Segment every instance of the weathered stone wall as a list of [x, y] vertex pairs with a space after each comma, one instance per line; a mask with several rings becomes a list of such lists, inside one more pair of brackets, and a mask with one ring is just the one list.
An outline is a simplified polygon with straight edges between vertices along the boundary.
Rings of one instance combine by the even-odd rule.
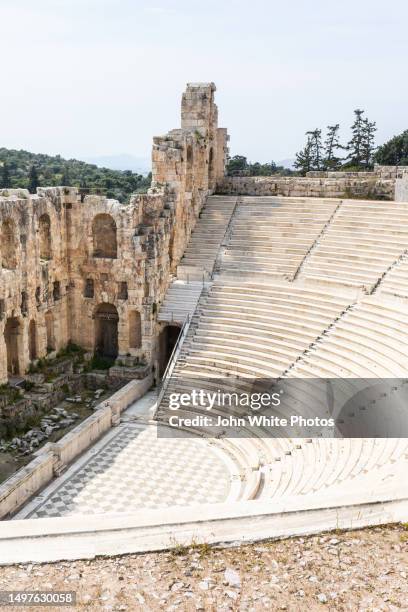
[[171, 275], [181, 258], [204, 202], [224, 173], [228, 137], [225, 130], [217, 126], [217, 108], [214, 102], [215, 85], [211, 84], [189, 84], [182, 98], [181, 127], [153, 140], [152, 186], [148, 194], [134, 195], [128, 205], [99, 196], [81, 197], [75, 188], [39, 188], [34, 196], [23, 190], [0, 190], [0, 255], [0, 384], [6, 382], [10, 374], [20, 375], [25, 373], [31, 362], [65, 346], [69, 340], [92, 352], [101, 347], [109, 354], [130, 357], [153, 365], [156, 359], [158, 333], [157, 312], [171, 279]]
[[[66, 245], [67, 245], [65, 220], [66, 206], [71, 196], [71, 190], [51, 189], [39, 189], [37, 195], [31, 197], [26, 190], [0, 190], [0, 229], [2, 233], [0, 247], [2, 262], [0, 274], [0, 383], [7, 380], [7, 371], [17, 375], [25, 372], [31, 359], [45, 355], [49, 349], [57, 350], [68, 342], [67, 296], [69, 289]], [[50, 224], [52, 230], [49, 234], [49, 249], [44, 259], [40, 250], [41, 224], [45, 221]], [[7, 352], [10, 358], [7, 365]]]
[[394, 200], [395, 179], [385, 179], [372, 175], [368, 177], [340, 177], [336, 178], [330, 177], [284, 177], [280, 176], [260, 177], [224, 177], [218, 182], [216, 192], [220, 194], [258, 196], [322, 197], [342, 198], [347, 197]]
[[402, 178], [400, 178], [396, 179], [395, 192], [395, 201], [402, 202], [408, 202], [408, 173]]
[[181, 113], [181, 129], [173, 130], [164, 136], [154, 137], [152, 157], [152, 190], [166, 184], [173, 197], [175, 217], [170, 238], [170, 259], [171, 271], [174, 273], [183, 254], [192, 230], [207, 196], [214, 191], [217, 182], [224, 176], [228, 137], [225, 129], [218, 127], [218, 111], [214, 100], [215, 84], [197, 83], [188, 85], [182, 98]]
[[[402, 166], [384, 166], [376, 165], [373, 171], [352, 172], [344, 171], [313, 171], [307, 172], [305, 177], [283, 177], [278, 175], [265, 177], [222, 177], [217, 184], [217, 193], [222, 194], [262, 196], [322, 197], [330, 197], [337, 198], [346, 197], [394, 200], [400, 201], [405, 195], [402, 181], [408, 176], [408, 167]], [[397, 184], [400, 185], [397, 196]]]

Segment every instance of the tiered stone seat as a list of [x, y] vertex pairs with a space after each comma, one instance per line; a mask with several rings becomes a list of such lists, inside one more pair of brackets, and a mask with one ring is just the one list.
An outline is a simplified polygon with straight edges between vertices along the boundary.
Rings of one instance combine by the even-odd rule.
[[176, 373], [186, 376], [200, 375], [203, 371], [218, 373], [219, 377], [235, 375], [262, 378], [277, 377], [341, 314], [348, 304], [349, 298], [317, 289], [307, 289], [287, 283], [265, 285], [247, 284], [243, 288], [238, 284], [225, 284], [220, 279], [212, 287], [204, 303], [200, 305], [200, 315], [199, 322], [194, 334], [184, 345], [182, 352], [182, 365], [176, 366]]
[[402, 203], [347, 200], [342, 203], [333, 220], [320, 238], [316, 247], [304, 263], [299, 278], [340, 282], [350, 285], [372, 287], [381, 276], [401, 255], [408, 246], [408, 204]]
[[282, 198], [275, 197], [255, 198], [245, 197], [239, 201], [231, 224], [227, 245], [218, 268], [224, 272], [256, 274], [292, 278], [303, 259], [329, 220], [339, 202], [335, 200]]
[[374, 294], [365, 298], [344, 316], [307, 355], [298, 362], [290, 375], [303, 377], [322, 376], [357, 378], [381, 377], [380, 378], [405, 377], [408, 369], [408, 312], [402, 305], [386, 299]]
[[[340, 378], [336, 399], [341, 408], [371, 378], [404, 378], [408, 369], [408, 312], [404, 300], [389, 296], [408, 297], [404, 284], [406, 264], [402, 256], [408, 242], [404, 223], [408, 220], [408, 205], [380, 202], [305, 200], [274, 198], [244, 198], [237, 206], [227, 233], [225, 254], [214, 258], [218, 275], [198, 303], [194, 318], [159, 410], [159, 418], [167, 411], [170, 392], [191, 392], [192, 380], [208, 391], [217, 391], [221, 385], [224, 392], [251, 389], [254, 379], [284, 378], [289, 383], [287, 398], [293, 410], [305, 416], [328, 415], [327, 400], [315, 378]], [[236, 495], [241, 499], [302, 499], [328, 501], [364, 491], [372, 492], [394, 480], [408, 468], [408, 441], [404, 439], [357, 438], [353, 439], [297, 438], [278, 438], [279, 432], [244, 428], [233, 438], [226, 438], [225, 428], [219, 427], [209, 442], [231, 457], [239, 472], [232, 476], [240, 481]], [[211, 416], [239, 416], [239, 409], [215, 405]], [[369, 409], [371, 403], [386, 411], [389, 397], [372, 397], [361, 410]], [[365, 295], [361, 290], [347, 289], [345, 285], [372, 287], [382, 279], [374, 295]], [[180, 408], [184, 415], [208, 414], [205, 408]], [[284, 404], [274, 411], [283, 415]], [[297, 280], [288, 283], [278, 276]]]
[[201, 212], [195, 228], [193, 231], [188, 245], [177, 271], [177, 275], [179, 279], [190, 280], [198, 280], [207, 279], [211, 276], [218, 253], [225, 236], [231, 217], [236, 205], [237, 197], [210, 196], [207, 200]]
[[[404, 258], [389, 270], [385, 276], [379, 288], [379, 293], [399, 297], [408, 298], [408, 258]], [[408, 249], [408, 244], [406, 246]]]

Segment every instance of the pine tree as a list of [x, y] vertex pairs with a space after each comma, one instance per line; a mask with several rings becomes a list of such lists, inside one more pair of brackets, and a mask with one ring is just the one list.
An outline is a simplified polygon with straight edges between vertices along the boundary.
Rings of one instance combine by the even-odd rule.
[[355, 119], [351, 129], [352, 131], [352, 137], [347, 146], [349, 153], [347, 160], [347, 165], [356, 166], [357, 168], [361, 168], [363, 164], [364, 138], [364, 121], [363, 117], [364, 111], [360, 109], [354, 110]]
[[317, 128], [315, 130], [307, 132], [306, 135], [310, 138], [311, 146], [311, 154], [312, 158], [311, 169], [317, 171], [322, 169], [322, 153], [321, 130]]
[[7, 188], [11, 187], [11, 182], [9, 169], [7, 163], [8, 162], [4, 162], [2, 168], [0, 183], [0, 187], [3, 188]]
[[30, 167], [29, 178], [29, 184], [28, 188], [30, 192], [31, 193], [36, 193], [37, 188], [39, 185], [39, 180], [36, 167], [34, 165]]
[[363, 161], [366, 168], [371, 168], [373, 163], [373, 157], [375, 149], [375, 132], [377, 131], [376, 122], [369, 122], [368, 119], [364, 119], [363, 124], [362, 156]]
[[312, 140], [308, 132], [307, 135], [307, 141], [305, 147], [300, 151], [296, 154], [296, 158], [294, 163], [294, 167], [299, 170], [303, 175], [307, 172], [313, 169], [313, 147]]
[[341, 158], [336, 155], [337, 150], [346, 148], [340, 144], [338, 135], [340, 126], [337, 124], [332, 126], [327, 126], [327, 134], [326, 139], [324, 145], [324, 152], [323, 165], [324, 169], [329, 170], [336, 170], [340, 168], [341, 164]]

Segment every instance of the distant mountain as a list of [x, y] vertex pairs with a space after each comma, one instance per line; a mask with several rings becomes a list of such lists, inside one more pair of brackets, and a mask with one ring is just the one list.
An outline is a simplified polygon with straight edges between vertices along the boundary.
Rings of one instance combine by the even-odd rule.
[[295, 169], [294, 166], [295, 158], [290, 158], [286, 159], [276, 162], [278, 166], [282, 166], [289, 169], [293, 170]]
[[99, 167], [109, 168], [115, 170], [123, 170], [121, 171], [130, 170], [142, 174], [148, 174], [151, 170], [151, 160], [147, 158], [133, 156], [133, 155], [125, 153], [122, 154], [99, 156], [85, 158], [85, 161], [95, 164]]
[[144, 176], [140, 173], [133, 172], [129, 169], [123, 170], [125, 171], [102, 167], [74, 159], [67, 160], [58, 155], [54, 156], [43, 154], [37, 154], [22, 150], [14, 150], [0, 147], [0, 188], [26, 188], [34, 193], [37, 186], [73, 186], [83, 189], [85, 193], [100, 193], [123, 202], [128, 201], [131, 194], [136, 192], [141, 193], [146, 192], [151, 182], [151, 176]]

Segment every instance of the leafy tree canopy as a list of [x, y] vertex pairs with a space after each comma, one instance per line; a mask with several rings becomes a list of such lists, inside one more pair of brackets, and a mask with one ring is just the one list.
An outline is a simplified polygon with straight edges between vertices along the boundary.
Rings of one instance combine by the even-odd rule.
[[408, 130], [406, 130], [399, 135], [395, 136], [378, 148], [374, 156], [375, 161], [379, 164], [386, 165], [402, 165], [400, 166], [408, 165]]
[[74, 159], [66, 160], [59, 155], [53, 156], [42, 154], [36, 154], [22, 150], [13, 150], [5, 148], [0, 148], [0, 187], [19, 188], [26, 188], [35, 193], [36, 186], [72, 186], [87, 190], [93, 193], [99, 193], [126, 203], [132, 193], [145, 193], [149, 187], [151, 182], [151, 173], [146, 177], [130, 171], [120, 171], [103, 168]]
[[228, 176], [263, 176], [280, 175], [287, 176], [293, 174], [293, 171], [282, 166], [277, 166], [275, 162], [272, 161], [269, 163], [262, 164], [258, 162], [250, 163], [245, 156], [237, 155], [228, 159], [226, 171]]

